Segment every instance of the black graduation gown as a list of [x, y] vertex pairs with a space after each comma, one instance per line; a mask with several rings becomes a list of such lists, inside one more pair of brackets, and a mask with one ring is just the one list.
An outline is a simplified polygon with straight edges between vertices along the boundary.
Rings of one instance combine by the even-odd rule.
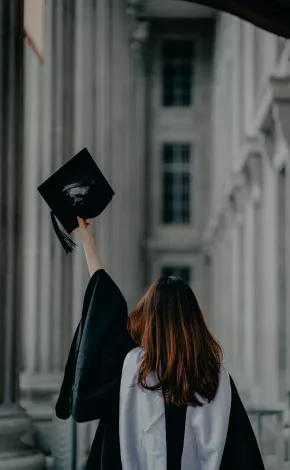
[[223, 11], [234, 15], [272, 33], [285, 38], [290, 38], [290, 5], [289, 0], [187, 0], [191, 2], [197, 3]]
[[[123, 362], [128, 352], [137, 346], [133, 341], [127, 331], [127, 305], [121, 292], [104, 269], [97, 271], [90, 279], [85, 294], [81, 319], [74, 336], [65, 369], [64, 377], [56, 407], [56, 416], [61, 419], [68, 419], [71, 415], [78, 423], [99, 419], [100, 420], [87, 462], [86, 470], [122, 470], [119, 439], [119, 393]], [[220, 470], [264, 470], [263, 464], [255, 437], [247, 415], [231, 378], [232, 399], [228, 433]], [[166, 407], [166, 433], [168, 470], [180, 470], [185, 424], [186, 408]]]

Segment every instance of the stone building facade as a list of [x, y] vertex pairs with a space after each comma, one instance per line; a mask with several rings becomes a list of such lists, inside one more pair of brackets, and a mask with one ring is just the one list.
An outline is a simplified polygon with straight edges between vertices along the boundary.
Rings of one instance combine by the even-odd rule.
[[210, 180], [211, 193], [210, 214], [205, 240], [210, 254], [212, 281], [210, 314], [212, 325], [225, 350], [225, 359], [243, 391], [248, 402], [256, 405], [278, 407], [288, 406], [289, 374], [289, 322], [287, 313], [289, 305], [287, 278], [289, 279], [287, 258], [289, 254], [288, 207], [288, 132], [289, 44], [282, 39], [258, 29], [251, 25], [228, 15], [222, 15], [218, 17], [215, 47], [212, 121], [213, 125]]
[[[42, 29], [43, 49], [40, 53], [28, 37], [24, 49], [24, 146], [14, 154], [17, 163], [21, 155], [23, 185], [16, 209], [22, 216], [21, 266], [18, 295], [22, 297], [20, 401], [36, 430], [35, 444], [47, 457], [47, 467], [51, 462], [49, 455], [53, 452], [57, 468], [82, 468], [98, 423], [86, 423], [75, 426], [70, 420], [64, 423], [54, 419], [54, 406], [72, 336], [80, 315], [84, 291], [89, 277], [81, 246], [70, 257], [64, 254], [52, 230], [48, 209], [36, 192], [37, 185], [84, 146], [89, 149], [116, 192], [113, 202], [94, 224], [94, 234], [105, 267], [122, 290], [131, 309], [148, 282], [163, 274], [175, 274], [187, 279], [196, 292], [211, 328], [224, 347], [225, 361], [236, 382], [248, 407], [275, 412], [279, 422], [276, 454], [285, 461], [283, 428], [288, 416], [288, 394], [290, 383], [290, 323], [288, 314], [290, 307], [290, 246], [287, 238], [290, 231], [289, 194], [289, 43], [238, 19], [188, 2], [165, 0], [47, 0], [44, 5]], [[33, 457], [36, 468], [43, 468], [41, 457], [37, 452]], [[3, 369], [7, 376], [8, 365], [17, 380], [17, 370], [7, 363]], [[6, 347], [19, 348], [15, 338]], [[272, 468], [282, 470], [277, 458]], [[7, 304], [5, 316], [12, 306]]]
[[[236, 382], [246, 405], [259, 417], [276, 416], [276, 424], [265, 423], [265, 460], [270, 468], [286, 468], [285, 460], [289, 466], [289, 438], [288, 434], [290, 350], [289, 282], [290, 278], [289, 171], [289, 43], [284, 40], [229, 15], [219, 15], [217, 20], [214, 59], [211, 168], [209, 181], [211, 190], [210, 214], [204, 240], [210, 264], [210, 323], [215, 334], [224, 347], [225, 362]], [[259, 424], [261, 437], [263, 425], [261, 420]], [[273, 442], [275, 449], [269, 450]], [[276, 460], [270, 454], [276, 453]]]

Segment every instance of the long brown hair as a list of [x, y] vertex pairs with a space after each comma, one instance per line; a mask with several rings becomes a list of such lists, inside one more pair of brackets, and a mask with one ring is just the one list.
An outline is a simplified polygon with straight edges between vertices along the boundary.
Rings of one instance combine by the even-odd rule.
[[[203, 315], [193, 292], [189, 285], [180, 279], [169, 277], [163, 277], [149, 285], [136, 307], [128, 317], [128, 330], [134, 341], [145, 350], [140, 364], [138, 384], [142, 387], [151, 390], [162, 390], [166, 403], [182, 406], [189, 404], [196, 406], [203, 406], [201, 401], [196, 394], [209, 401], [213, 400], [217, 391], [219, 380], [219, 372], [222, 359], [222, 348], [208, 330]], [[156, 372], [159, 382], [153, 386], [146, 385], [146, 377], [150, 371]]]

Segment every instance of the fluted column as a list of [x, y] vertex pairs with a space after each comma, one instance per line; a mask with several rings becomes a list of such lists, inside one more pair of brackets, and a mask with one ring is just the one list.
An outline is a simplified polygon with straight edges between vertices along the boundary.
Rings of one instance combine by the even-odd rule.
[[144, 272], [145, 274], [145, 254], [142, 249], [143, 243], [145, 239], [145, 233], [146, 205], [145, 196], [146, 165], [145, 161], [146, 155], [146, 86], [145, 82], [146, 78], [146, 42], [148, 38], [149, 24], [146, 22], [137, 21], [133, 30], [131, 37], [131, 47], [133, 54], [133, 67], [132, 72], [134, 81], [133, 94], [132, 126], [133, 124], [132, 141], [131, 178], [132, 190], [135, 196], [131, 210], [132, 232], [136, 246], [132, 274], [135, 281], [135, 287], [136, 291], [132, 296], [132, 304], [136, 302], [145, 285]]
[[226, 298], [227, 294], [226, 271], [226, 255], [225, 250], [226, 234], [225, 215], [223, 212], [220, 217], [219, 228], [219, 240], [218, 244], [219, 258], [219, 304], [218, 302], [219, 310], [219, 336], [218, 338], [220, 341], [224, 350], [225, 356], [225, 361], [227, 364], [227, 359], [229, 351], [228, 352], [227, 330], [226, 332], [227, 324], [227, 317], [226, 304], [227, 300]]
[[239, 369], [240, 363], [239, 364], [240, 352], [238, 347], [239, 341], [239, 300], [240, 278], [239, 273], [240, 251], [240, 225], [238, 219], [239, 215], [234, 212], [233, 215], [232, 229], [231, 236], [232, 234], [231, 248], [232, 252], [231, 259], [232, 289], [231, 293], [232, 297], [232, 334], [234, 347], [233, 350], [233, 359], [232, 357], [233, 371], [232, 371], [234, 378], [237, 374]]
[[220, 255], [219, 251], [220, 237], [217, 224], [216, 223], [212, 234], [213, 246], [212, 244], [213, 271], [213, 275], [212, 273], [213, 278], [212, 282], [213, 296], [212, 310], [211, 314], [212, 318], [212, 330], [218, 341], [221, 341], [220, 332], [220, 324], [221, 326], [220, 317], [220, 295], [221, 289], [219, 272], [220, 272]]
[[129, 46], [129, 34], [126, 16], [125, 1], [112, 2], [112, 59], [112, 79], [111, 88], [112, 110], [111, 133], [112, 145], [111, 149], [112, 167], [112, 185], [116, 194], [111, 208], [112, 223], [111, 254], [112, 264], [111, 268], [114, 278], [124, 294], [130, 308], [132, 294], [134, 287], [128, 280], [131, 276], [131, 263], [132, 250], [136, 249], [130, 242], [133, 235], [130, 231], [130, 212], [135, 194], [132, 193], [130, 176], [131, 152], [130, 141], [132, 137], [130, 130], [130, 102], [133, 92], [130, 77]]
[[218, 311], [217, 313], [218, 307], [217, 301], [218, 297], [218, 279], [217, 275], [218, 271], [218, 259], [217, 246], [217, 242], [216, 237], [214, 240], [213, 238], [212, 253], [212, 284], [211, 282], [212, 289], [212, 293], [211, 316], [211, 327], [214, 334], [217, 338], [218, 340], [218, 332], [217, 328], [218, 322]]
[[240, 386], [242, 393], [245, 394], [245, 389], [246, 385], [244, 380], [245, 374], [245, 367], [244, 354], [246, 346], [245, 329], [245, 291], [244, 287], [245, 275], [244, 277], [245, 263], [244, 257], [245, 255], [244, 234], [245, 226], [244, 213], [245, 191], [244, 179], [238, 177], [238, 180], [234, 188], [234, 202], [236, 210], [236, 236], [235, 243], [237, 250], [234, 260], [234, 290], [237, 296], [235, 300], [235, 308], [237, 308], [236, 322], [237, 328], [237, 338], [238, 364], [237, 381]]
[[215, 324], [215, 328], [218, 341], [223, 343], [223, 331], [222, 326], [223, 321], [222, 314], [222, 278], [220, 275], [221, 266], [222, 262], [221, 245], [221, 235], [219, 231], [216, 237], [216, 310], [215, 317], [216, 319]]
[[39, 158], [42, 146], [42, 124], [43, 68], [30, 46], [26, 44], [24, 48], [25, 52], [24, 95], [24, 145], [23, 192], [24, 196], [23, 213], [23, 280], [22, 285], [23, 299], [23, 344], [22, 367], [27, 375], [32, 376], [36, 370], [37, 358], [37, 328], [39, 316], [37, 312], [37, 307], [39, 284], [39, 239], [40, 231], [39, 214], [42, 207], [41, 202], [35, 191], [39, 183], [39, 176], [41, 169], [41, 158]]
[[255, 351], [254, 345], [255, 327], [255, 309], [254, 300], [255, 296], [254, 277], [254, 208], [251, 194], [248, 194], [247, 200], [245, 204], [244, 231], [244, 311], [245, 324], [244, 333], [244, 354], [245, 376], [248, 391], [252, 394], [254, 389], [255, 375], [254, 361]]
[[233, 339], [233, 301], [232, 296], [233, 284], [232, 261], [233, 252], [232, 251], [232, 229], [233, 215], [231, 206], [227, 200], [225, 207], [225, 229], [223, 250], [224, 262], [224, 285], [223, 294], [225, 301], [224, 307], [225, 315], [225, 319], [224, 328], [226, 341], [225, 345], [226, 349], [228, 367], [230, 371], [234, 370], [233, 362], [235, 345]]
[[[112, 78], [111, 71], [112, 66], [111, 61], [111, 0], [97, 0], [95, 24], [96, 24], [95, 39], [95, 58], [96, 62], [95, 67], [96, 80], [95, 84], [96, 96], [96, 103], [95, 152], [96, 160], [109, 182], [111, 182], [113, 169], [111, 155], [112, 149], [111, 126], [111, 109], [112, 105], [111, 90], [111, 82]], [[101, 254], [102, 260], [106, 269], [111, 273], [111, 267], [113, 262], [111, 254], [112, 218], [112, 205], [111, 203], [95, 223], [96, 227], [96, 239], [98, 248]], [[119, 197], [118, 193], [115, 197]]]
[[[99, 156], [96, 152], [96, 139], [95, 135], [99, 135], [96, 120], [97, 99], [96, 94], [97, 84], [96, 79], [97, 61], [102, 52], [102, 46], [98, 47], [96, 43], [96, 30], [98, 18], [98, 3], [93, 0], [74, 0], [75, 10], [74, 76], [74, 124], [73, 155], [86, 146], [102, 170], [102, 165], [99, 161]], [[71, 311], [73, 327], [74, 330], [81, 317], [81, 312], [84, 294], [89, 278], [88, 270], [81, 243], [76, 240], [78, 246], [72, 256], [72, 307]], [[91, 429], [94, 423], [83, 423], [75, 425], [77, 429], [77, 468], [83, 468], [91, 442]], [[98, 237], [103, 215], [94, 220], [92, 228], [103, 263], [103, 247], [98, 245]], [[110, 155], [105, 155], [108, 160]]]
[[262, 341], [264, 354], [267, 354], [267, 363], [263, 362], [261, 367], [263, 380], [263, 399], [267, 402], [277, 406], [278, 392], [278, 317], [277, 312], [278, 308], [277, 285], [277, 174], [268, 161], [265, 161], [264, 172], [263, 211], [262, 217], [263, 231], [263, 236], [261, 242], [263, 244], [262, 267], [262, 272], [263, 294], [262, 300], [263, 308]]
[[244, 84], [243, 89], [244, 93], [239, 102], [238, 106], [243, 99], [244, 101], [244, 121], [243, 125], [245, 134], [249, 135], [253, 133], [252, 120], [254, 115], [255, 103], [255, 49], [254, 45], [255, 31], [255, 25], [245, 22], [243, 23], [244, 33], [243, 38], [244, 42], [243, 57], [244, 62], [243, 73], [243, 77], [242, 77]]
[[[60, 111], [60, 117], [56, 121], [59, 134], [59, 141], [58, 156], [60, 166], [70, 159], [74, 154], [74, 114], [75, 110], [74, 93], [74, 73], [75, 27], [75, 4], [70, 0], [63, 0], [62, 10], [60, 13], [59, 24], [59, 28], [62, 28], [62, 51], [59, 55], [59, 73], [58, 78], [59, 82], [58, 86], [62, 101], [62, 108]], [[73, 299], [72, 292], [72, 280], [73, 260], [74, 254], [68, 257], [62, 249], [60, 258], [62, 271], [61, 286], [59, 294], [61, 301], [58, 322], [55, 321], [53, 333], [58, 327], [60, 331], [56, 336], [56, 341], [61, 349], [61, 356], [59, 360], [57, 352], [54, 355], [54, 360], [52, 363], [52, 370], [62, 370], [66, 362], [74, 328], [72, 314]], [[59, 242], [56, 238], [54, 242]], [[58, 34], [61, 35], [61, 30]]]
[[0, 323], [0, 469], [39, 469], [44, 467], [44, 458], [21, 440], [24, 435], [30, 434], [30, 423], [24, 411], [19, 405], [19, 364], [21, 343], [20, 339], [21, 313], [22, 309], [21, 286], [23, 274], [22, 218], [23, 198], [22, 174], [23, 170], [23, 45], [23, 2], [12, 0], [10, 2], [0, 1], [0, 149], [1, 153], [0, 168], [0, 214], [1, 224], [0, 228], [1, 268], [0, 296], [1, 300]]
[[246, 170], [248, 175], [250, 203], [251, 207], [249, 211], [249, 233], [250, 237], [248, 249], [249, 251], [248, 255], [249, 259], [248, 265], [249, 269], [248, 278], [248, 296], [247, 313], [251, 312], [251, 319], [248, 323], [248, 327], [249, 343], [251, 340], [251, 350], [252, 358], [249, 370], [251, 383], [252, 399], [256, 404], [260, 401], [261, 379], [261, 375], [260, 371], [263, 360], [263, 356], [261, 353], [261, 330], [262, 326], [261, 295], [261, 238], [262, 234], [261, 227], [261, 217], [262, 177], [261, 156], [259, 153], [250, 152], [246, 165]]
[[45, 22], [44, 59], [41, 67], [34, 56], [30, 60], [27, 52], [26, 73], [25, 132], [24, 213], [24, 250], [25, 260], [23, 285], [24, 301], [24, 319], [25, 351], [21, 381], [22, 403], [37, 426], [37, 438], [43, 452], [51, 454], [51, 421], [54, 416], [54, 395], [58, 393], [72, 335], [71, 305], [72, 299], [71, 265], [73, 255], [66, 256], [52, 228], [48, 207], [36, 191], [36, 187], [73, 155], [72, 143], [73, 105], [73, 59], [72, 54], [74, 41], [73, 26], [74, 9], [72, 3], [67, 0], [52, 0], [45, 3], [44, 18]]
[[[32, 373], [40, 370], [47, 374], [49, 367], [49, 321], [51, 314], [53, 314], [51, 307], [51, 290], [52, 268], [52, 254], [51, 250], [53, 233], [51, 229], [51, 224], [48, 210], [43, 201], [41, 201], [39, 222], [40, 230], [40, 246], [38, 280], [38, 290], [36, 316], [36, 329], [34, 339], [36, 342], [35, 362]], [[53, 79], [54, 55], [53, 46], [53, 39], [55, 35], [55, 13], [54, 2], [45, 2], [45, 15], [44, 64], [43, 103], [43, 144], [40, 156], [41, 161], [40, 165], [39, 180], [39, 184], [51, 175], [53, 170], [52, 159], [53, 100], [52, 99], [54, 86]]]
[[[74, 106], [74, 141], [73, 145], [74, 153], [76, 153], [86, 146], [93, 155], [92, 141], [93, 143], [92, 134], [94, 120], [93, 116], [94, 106], [94, 99], [92, 79], [91, 75], [94, 74], [94, 58], [91, 41], [93, 42], [93, 37], [91, 33], [92, 22], [94, 21], [94, 11], [91, 0], [75, 0], [75, 46], [74, 69], [74, 95], [75, 99]], [[80, 318], [84, 291], [89, 277], [82, 248], [77, 240], [78, 246], [73, 254], [73, 279], [72, 283], [73, 287], [73, 302], [72, 309], [73, 325], [75, 328]]]
[[[287, 337], [286, 348], [286, 359], [287, 363], [286, 370], [286, 374], [288, 397], [289, 405], [290, 403], [290, 204], [288, 203], [286, 207], [286, 218], [285, 222], [286, 228], [286, 241], [286, 279], [286, 333]], [[290, 161], [289, 159], [286, 169], [286, 201], [290, 201]]]

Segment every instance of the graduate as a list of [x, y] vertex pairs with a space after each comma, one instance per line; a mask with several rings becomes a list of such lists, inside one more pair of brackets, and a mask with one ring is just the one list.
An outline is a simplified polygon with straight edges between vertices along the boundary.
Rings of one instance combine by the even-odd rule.
[[[251, 424], [232, 379], [223, 365], [221, 348], [208, 329], [194, 293], [186, 282], [173, 277], [161, 277], [147, 288], [133, 312], [128, 317], [127, 304], [120, 290], [103, 267], [89, 228], [91, 223], [85, 216], [95, 217], [110, 203], [114, 193], [88, 152], [84, 150], [39, 187], [39, 191], [68, 232], [74, 232], [83, 247], [91, 277], [85, 292], [82, 314], [72, 342], [56, 407], [56, 417], [65, 420], [71, 416], [79, 423], [100, 419], [87, 462], [85, 470], [265, 470]], [[52, 215], [53, 225], [65, 251], [71, 252], [74, 246], [60, 229]]]
[[179, 279], [168, 277], [157, 280], [148, 287], [135, 309], [128, 317], [126, 302], [121, 292], [103, 267], [92, 237], [88, 229], [89, 223], [79, 218], [79, 226], [75, 231], [83, 246], [91, 277], [85, 294], [83, 316], [79, 327], [82, 331], [78, 339], [74, 338], [60, 394], [56, 406], [56, 413], [59, 418], [66, 419], [71, 415], [78, 422], [100, 419], [86, 466], [87, 470], [247, 470], [263, 470], [264, 466], [251, 425], [232, 379], [222, 364], [221, 348], [208, 329], [194, 294], [189, 285]]

